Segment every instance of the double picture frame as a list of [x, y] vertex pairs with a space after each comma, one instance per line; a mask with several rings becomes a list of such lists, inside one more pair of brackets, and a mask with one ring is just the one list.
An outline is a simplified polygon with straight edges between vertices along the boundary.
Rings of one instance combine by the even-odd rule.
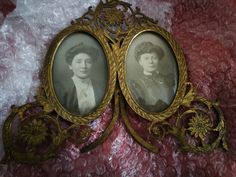
[[[128, 131], [139, 144], [153, 152], [158, 153], [159, 149], [140, 135], [130, 120], [132, 109], [138, 116], [131, 116], [147, 120], [143, 129], [153, 137], [159, 140], [166, 135], [172, 135], [178, 139], [182, 150], [192, 152], [206, 152], [215, 148], [222, 144], [225, 150], [227, 146], [225, 139], [226, 128], [224, 118], [218, 102], [209, 100], [198, 95], [194, 90], [192, 84], [188, 80], [187, 67], [183, 52], [172, 35], [151, 18], [144, 15], [139, 8], [133, 9], [128, 2], [118, 1], [100, 1], [96, 8], [89, 7], [87, 12], [79, 18], [71, 21], [71, 25], [57, 34], [52, 41], [46, 55], [41, 77], [42, 83], [38, 90], [35, 101], [18, 107], [12, 105], [12, 111], [4, 123], [3, 132], [3, 139], [6, 152], [6, 158], [12, 158], [24, 162], [36, 162], [48, 159], [55, 155], [59, 146], [67, 139], [76, 144], [87, 144], [79, 151], [87, 152], [106, 140], [120, 117]], [[89, 124], [101, 116], [106, 117], [106, 127], [95, 141], [87, 142], [93, 131], [93, 124]], [[209, 139], [210, 134], [214, 134], [215, 140]], [[189, 137], [194, 144], [189, 143]], [[18, 130], [13, 130], [16, 126]], [[219, 136], [215, 136], [217, 131]]]
[[156, 120], [160, 121], [172, 115], [182, 103], [186, 89], [187, 73], [185, 60], [182, 52], [171, 34], [157, 25], [143, 25], [129, 31], [120, 48], [118, 54], [114, 52], [107, 42], [102, 30], [95, 30], [87, 25], [73, 25], [60, 32], [54, 39], [46, 56], [45, 69], [43, 83], [47, 97], [54, 108], [58, 115], [71, 122], [76, 123], [87, 123], [97, 118], [106, 108], [113, 97], [115, 88], [117, 83], [116, 80], [118, 77], [120, 89], [130, 107], [138, 114], [144, 118], [150, 120]]

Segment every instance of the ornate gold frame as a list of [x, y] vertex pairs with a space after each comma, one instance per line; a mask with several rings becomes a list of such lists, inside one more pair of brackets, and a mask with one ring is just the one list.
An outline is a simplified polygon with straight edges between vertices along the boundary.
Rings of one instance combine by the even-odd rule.
[[[111, 100], [114, 93], [115, 86], [116, 82], [116, 71], [115, 60], [116, 56], [111, 54], [112, 52], [107, 43], [101, 29], [92, 28], [91, 26], [74, 24], [75, 25], [70, 26], [66, 28], [57, 35], [53, 41], [46, 56], [44, 67], [45, 72], [43, 74], [43, 87], [45, 91], [47, 98], [52, 109], [54, 109], [57, 113], [59, 115], [65, 119], [73, 123], [86, 124], [97, 118], [105, 109]], [[55, 55], [57, 51], [59, 46], [60, 46], [64, 39], [74, 33], [86, 33], [90, 35], [96, 39], [102, 47], [104, 51], [106, 58], [108, 66], [108, 79], [106, 91], [105, 95], [102, 101], [96, 110], [92, 112], [85, 116], [76, 115], [69, 112], [62, 106], [57, 98], [54, 88], [52, 80], [52, 74], [53, 64], [55, 59]]]
[[[217, 101], [210, 101], [197, 95], [193, 88], [191, 83], [187, 80], [187, 69], [183, 53], [179, 47], [171, 34], [159, 26], [157, 22], [141, 13], [139, 8], [133, 9], [129, 3], [117, 0], [106, 0], [105, 2], [101, 1], [96, 8], [89, 7], [88, 11], [80, 18], [72, 21], [72, 25], [61, 32], [54, 39], [46, 56], [44, 72], [43, 73], [43, 86], [39, 88], [35, 101], [18, 107], [12, 106], [12, 111], [4, 123], [3, 132], [3, 141], [6, 155], [3, 161], [14, 160], [26, 163], [36, 163], [51, 158], [55, 156], [59, 147], [66, 139], [71, 141], [76, 144], [81, 144], [86, 142], [91, 133], [90, 122], [96, 119], [105, 109], [109, 102], [113, 102], [113, 114], [109, 123], [104, 131], [98, 139], [82, 148], [80, 152], [86, 152], [96, 147], [100, 144], [105, 141], [112, 131], [114, 126], [120, 115], [128, 131], [134, 139], [144, 147], [153, 152], [158, 153], [159, 149], [155, 146], [147, 141], [134, 128], [126, 111], [129, 105], [142, 118], [146, 119], [148, 123], [148, 127], [146, 130], [152, 137], [160, 141], [165, 135], [170, 135], [174, 137], [178, 140], [179, 148], [184, 151], [193, 152], [207, 152], [216, 148], [222, 145], [224, 149], [227, 149], [226, 136], [226, 126], [223, 114]], [[64, 109], [57, 99], [53, 86], [52, 79], [52, 70], [55, 54], [58, 48], [65, 38], [71, 34], [77, 32], [85, 33], [95, 38], [102, 47], [106, 56], [109, 71], [108, 76], [107, 91], [103, 100], [98, 108], [87, 116], [80, 116], [71, 114]], [[136, 36], [145, 32], [151, 32], [162, 37], [170, 46], [175, 56], [178, 69], [179, 78], [177, 90], [174, 100], [167, 109], [162, 112], [156, 113], [151, 113], [144, 110], [134, 102], [130, 94], [126, 81], [125, 64], [127, 51], [133, 40]], [[214, 134], [214, 137], [209, 139], [210, 134]], [[195, 144], [191, 144], [190, 140], [194, 140]], [[43, 146], [44, 152], [40, 151]], [[118, 82], [116, 79], [118, 71]]]
[[[148, 120], [153, 121], [162, 121], [169, 117], [174, 113], [175, 113], [178, 108], [181, 104], [183, 100], [186, 90], [187, 74], [187, 70], [185, 61], [184, 56], [176, 41], [175, 41], [173, 36], [168, 32], [162, 28], [155, 24], [151, 25], [147, 24], [143, 24], [140, 28], [135, 28], [129, 32], [125, 39], [120, 51], [118, 72], [119, 82], [122, 92], [127, 102], [132, 109], [138, 114], [142, 117]], [[132, 97], [128, 86], [126, 80], [126, 76], [125, 65], [126, 63], [128, 50], [134, 39], [139, 35], [146, 32], [151, 32], [161, 36], [168, 43], [172, 50], [173, 51], [178, 68], [178, 85], [174, 100], [173, 100], [171, 104], [168, 108], [161, 112], [157, 113], [150, 112], [140, 107]]]

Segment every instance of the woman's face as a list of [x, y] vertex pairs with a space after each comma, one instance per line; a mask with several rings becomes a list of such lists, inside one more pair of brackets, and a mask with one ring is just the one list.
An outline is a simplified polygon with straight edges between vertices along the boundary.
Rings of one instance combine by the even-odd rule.
[[140, 56], [139, 63], [143, 68], [145, 73], [151, 73], [157, 70], [158, 64], [160, 59], [159, 59], [157, 54], [154, 52], [150, 53], [145, 53]]
[[85, 53], [80, 53], [76, 55], [75, 55], [72, 61], [71, 65], [69, 65], [69, 68], [73, 71], [74, 75], [75, 75], [80, 78], [83, 79], [88, 78], [90, 75], [91, 69], [93, 64], [93, 60], [92, 60], [91, 56]]

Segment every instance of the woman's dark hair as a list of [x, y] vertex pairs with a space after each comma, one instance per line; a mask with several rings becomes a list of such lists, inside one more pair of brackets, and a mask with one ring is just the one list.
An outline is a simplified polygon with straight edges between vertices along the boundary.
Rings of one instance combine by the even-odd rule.
[[65, 55], [66, 61], [69, 64], [71, 64], [74, 57], [76, 55], [80, 53], [85, 53], [89, 55], [92, 59], [93, 61], [97, 60], [98, 56], [99, 58], [99, 53], [97, 49], [93, 47], [83, 44], [85, 43], [81, 43], [79, 44], [74, 46], [68, 49], [68, 50]]
[[161, 60], [162, 59], [164, 55], [164, 51], [163, 50], [160, 46], [156, 45], [155, 45], [151, 42], [143, 42], [139, 44], [135, 47], [135, 58], [138, 62], [140, 60], [140, 56], [145, 53], [150, 53], [155, 52], [158, 56]]

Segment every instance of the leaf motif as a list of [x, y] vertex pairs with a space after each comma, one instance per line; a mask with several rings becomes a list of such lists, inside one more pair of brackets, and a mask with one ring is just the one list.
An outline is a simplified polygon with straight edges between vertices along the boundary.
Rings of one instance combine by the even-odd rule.
[[18, 114], [20, 120], [23, 120], [24, 118], [24, 112], [22, 111], [21, 110]]
[[196, 94], [193, 89], [192, 86], [193, 85], [189, 83], [190, 87], [190, 89], [186, 95], [185, 96], [182, 103], [183, 106], [190, 107], [191, 102], [193, 101], [196, 96]]
[[53, 107], [44, 96], [41, 95], [37, 95], [36, 98], [37, 100], [43, 107], [44, 112], [48, 113], [52, 112], [54, 108]]
[[53, 111], [53, 106], [52, 108], [51, 104], [47, 104], [45, 105], [44, 106], [44, 111], [47, 113], [49, 113]]

